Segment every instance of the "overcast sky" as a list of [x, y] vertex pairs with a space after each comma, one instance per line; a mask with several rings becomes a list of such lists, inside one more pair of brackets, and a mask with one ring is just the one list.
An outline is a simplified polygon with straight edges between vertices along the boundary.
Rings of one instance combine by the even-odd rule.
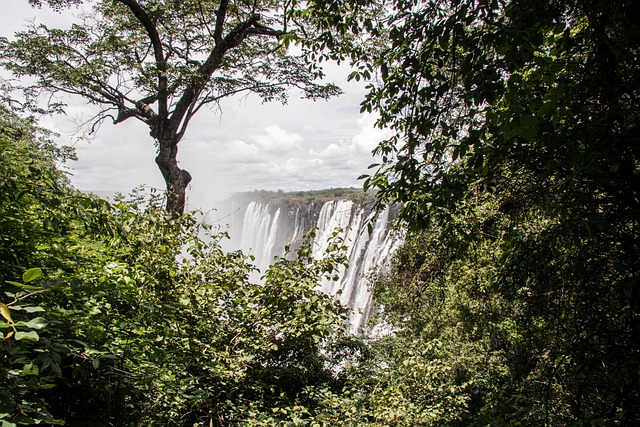
[[[178, 161], [194, 176], [188, 195], [190, 208], [211, 208], [215, 201], [237, 191], [249, 191], [257, 189], [294, 191], [341, 187], [362, 186], [357, 177], [367, 171], [367, 166], [374, 162], [370, 152], [385, 133], [373, 127], [374, 117], [358, 113], [364, 94], [363, 84], [346, 83], [347, 69], [333, 66], [326, 70], [330, 81], [339, 85], [346, 94], [328, 101], [301, 100], [297, 92], [292, 92], [288, 105], [276, 103], [263, 104], [257, 97], [229, 98], [222, 105], [222, 112], [202, 111], [192, 122], [179, 148]], [[145, 125], [132, 119], [116, 126], [106, 122], [91, 138], [81, 138], [82, 132], [77, 132], [77, 123], [91, 116], [91, 109], [80, 100], [70, 103], [65, 116], [46, 117], [40, 123], [61, 133], [60, 142], [75, 146], [79, 160], [71, 164], [73, 185], [82, 190], [128, 193], [132, 188], [142, 184], [163, 189], [164, 183], [154, 161], [155, 149]], [[73, 18], [70, 11], [59, 14], [46, 10], [31, 9], [26, 0], [1, 0], [3, 9], [0, 18], [0, 36], [10, 37], [31, 19], [54, 26], [67, 25]]]

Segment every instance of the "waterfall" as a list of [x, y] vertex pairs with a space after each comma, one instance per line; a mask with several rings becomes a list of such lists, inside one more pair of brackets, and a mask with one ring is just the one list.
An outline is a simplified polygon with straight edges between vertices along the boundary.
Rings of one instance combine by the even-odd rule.
[[[305, 234], [312, 229], [316, 228], [316, 236], [312, 244], [312, 256], [321, 259], [327, 248], [328, 242], [336, 229], [341, 230], [341, 235], [347, 248], [348, 268], [340, 267], [337, 281], [323, 279], [320, 285], [322, 291], [335, 296], [344, 305], [351, 309], [349, 323], [353, 331], [364, 327], [374, 311], [372, 296], [366, 276], [372, 269], [383, 267], [388, 264], [394, 251], [401, 241], [391, 230], [391, 224], [398, 210], [388, 207], [376, 215], [365, 205], [349, 200], [331, 200], [323, 202], [310, 201], [293, 203], [280, 200], [260, 201], [255, 200], [249, 201], [245, 200], [244, 204], [233, 201], [229, 220], [231, 240], [231, 246], [255, 257], [254, 265], [263, 273], [277, 256], [283, 256], [286, 244], [293, 249], [299, 247]], [[369, 231], [367, 224], [373, 225]]]

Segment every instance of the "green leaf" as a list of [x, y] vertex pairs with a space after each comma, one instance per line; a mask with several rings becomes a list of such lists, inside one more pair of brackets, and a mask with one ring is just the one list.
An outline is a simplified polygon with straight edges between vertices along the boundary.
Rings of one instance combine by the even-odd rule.
[[56, 384], [46, 383], [48, 384], [43, 384], [38, 386], [37, 389], [44, 390], [51, 389], [56, 387]]
[[37, 317], [26, 322], [22, 321], [16, 323], [16, 326], [25, 326], [32, 329], [39, 329], [37, 330], [44, 328], [48, 323], [45, 319], [41, 317]]
[[79, 376], [84, 380], [88, 379], [88, 375], [85, 369], [80, 365], [76, 365], [73, 370], [72, 373], [72, 378], [76, 378]]
[[27, 332], [17, 332], [15, 335], [16, 340], [30, 340], [36, 341], [40, 340], [38, 334], [34, 331], [31, 331]]
[[14, 323], [11, 317], [11, 312], [9, 308], [6, 304], [2, 303], [0, 303], [0, 313], [10, 324]]
[[27, 285], [22, 283], [11, 281], [6, 281], [6, 283], [10, 284], [17, 287], [24, 289], [39, 290], [43, 289], [42, 287], [33, 285]]
[[28, 270], [22, 275], [22, 279], [24, 283], [27, 283], [32, 281], [42, 276], [42, 270], [39, 268], [33, 268]]

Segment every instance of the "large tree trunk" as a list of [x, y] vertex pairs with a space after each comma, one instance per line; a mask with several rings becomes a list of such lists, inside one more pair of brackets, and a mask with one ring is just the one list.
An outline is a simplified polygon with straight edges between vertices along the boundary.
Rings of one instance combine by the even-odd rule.
[[192, 178], [189, 172], [180, 168], [177, 161], [178, 145], [176, 136], [172, 138], [162, 139], [158, 139], [159, 148], [159, 152], [155, 160], [162, 174], [165, 181], [167, 195], [166, 209], [171, 215], [176, 216], [180, 215], [184, 212], [186, 203], [186, 189]]

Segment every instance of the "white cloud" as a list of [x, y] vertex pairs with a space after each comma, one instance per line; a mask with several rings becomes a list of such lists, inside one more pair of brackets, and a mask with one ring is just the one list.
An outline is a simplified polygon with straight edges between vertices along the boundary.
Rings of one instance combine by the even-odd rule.
[[290, 133], [276, 125], [265, 128], [265, 134], [255, 136], [254, 138], [256, 145], [266, 153], [273, 155], [287, 155], [294, 151], [300, 151], [300, 144], [304, 139], [296, 133]]
[[251, 164], [260, 163], [261, 157], [260, 148], [254, 144], [246, 143], [240, 140], [234, 140], [224, 145], [221, 149], [219, 155], [221, 163], [236, 164], [236, 163], [243, 164]]
[[358, 125], [360, 126], [361, 132], [353, 137], [352, 144], [362, 153], [371, 153], [380, 141], [387, 139], [391, 136], [391, 132], [387, 129], [381, 129], [375, 126], [377, 119], [376, 115], [368, 114], [364, 114], [358, 120]]
[[379, 142], [390, 136], [390, 130], [375, 128], [376, 117], [370, 114], [366, 114], [359, 117], [357, 121], [360, 131], [348, 140], [343, 139], [336, 143], [332, 143], [322, 150], [318, 151], [310, 150], [310, 155], [324, 159], [328, 162], [334, 164], [346, 164], [350, 166], [360, 164], [362, 160], [372, 160], [372, 152]]

